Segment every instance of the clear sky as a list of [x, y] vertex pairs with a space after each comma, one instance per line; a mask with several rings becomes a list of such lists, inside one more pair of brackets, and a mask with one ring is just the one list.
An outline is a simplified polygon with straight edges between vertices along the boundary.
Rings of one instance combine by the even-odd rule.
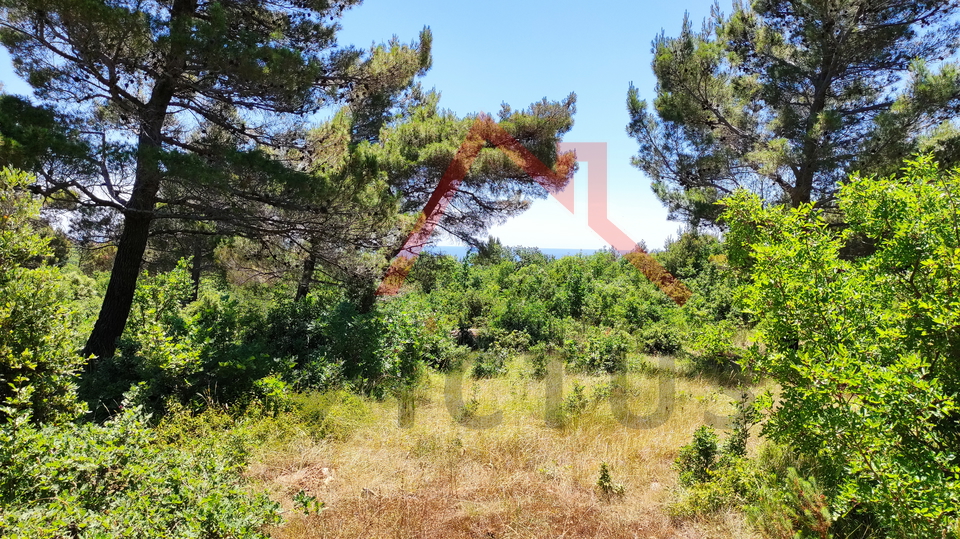
[[[608, 218], [636, 241], [644, 240], [650, 248], [660, 247], [667, 236], [676, 234], [680, 223], [666, 221], [666, 212], [650, 189], [649, 179], [629, 164], [637, 145], [627, 134], [626, 92], [631, 81], [639, 88], [642, 98], [652, 98], [655, 82], [650, 68], [652, 39], [663, 30], [670, 36], [678, 33], [686, 10], [696, 26], [708, 13], [713, 0], [688, 0], [684, 2], [649, 2], [490, 0], [482, 2], [455, 2], [435, 0], [368, 0], [344, 14], [339, 42], [363, 47], [398, 36], [402, 41], [413, 41], [425, 25], [433, 32], [433, 66], [422, 83], [441, 92], [441, 106], [462, 115], [478, 111], [496, 113], [504, 101], [517, 110], [545, 97], [558, 101], [572, 91], [578, 95], [574, 129], [563, 138], [569, 142], [604, 142], [608, 152]], [[552, 198], [535, 202], [529, 211], [490, 231], [505, 244], [557, 248], [595, 249], [606, 246], [606, 242], [586, 225], [586, 166], [575, 176], [575, 213], [571, 213]], [[28, 93], [28, 87], [16, 78], [4, 49], [0, 55], [0, 79], [8, 93]]]

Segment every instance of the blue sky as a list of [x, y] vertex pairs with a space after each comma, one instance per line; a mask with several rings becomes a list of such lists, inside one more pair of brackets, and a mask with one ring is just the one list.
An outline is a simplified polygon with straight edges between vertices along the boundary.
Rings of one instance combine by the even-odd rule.
[[[339, 42], [363, 47], [395, 36], [411, 42], [425, 25], [433, 32], [433, 68], [423, 80], [425, 88], [434, 88], [442, 94], [441, 105], [462, 115], [479, 111], [495, 113], [504, 101], [517, 110], [545, 97], [559, 100], [572, 91], [578, 95], [574, 129], [563, 140], [570, 142], [607, 142], [609, 218], [635, 241], [643, 240], [652, 248], [660, 247], [667, 236], [676, 234], [680, 224], [667, 221], [665, 211], [650, 189], [648, 178], [629, 164], [637, 144], [626, 135], [626, 91], [631, 80], [645, 98], [652, 98], [655, 82], [650, 67], [650, 41], [664, 29], [669, 36], [678, 33], [686, 10], [696, 24], [709, 14], [711, 1], [661, 2], [603, 2], [488, 0], [484, 2], [456, 2], [433, 0], [369, 0], [344, 14]], [[553, 199], [537, 200], [529, 211], [490, 231], [505, 244], [555, 248], [596, 249], [607, 244], [586, 225], [586, 166], [575, 177], [575, 211], [573, 215]], [[27, 93], [28, 88], [13, 75], [8, 55], [0, 53], [0, 79], [8, 93]]]

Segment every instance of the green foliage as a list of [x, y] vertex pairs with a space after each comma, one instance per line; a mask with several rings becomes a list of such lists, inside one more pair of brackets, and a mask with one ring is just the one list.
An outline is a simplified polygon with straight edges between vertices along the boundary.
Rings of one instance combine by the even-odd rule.
[[509, 354], [509, 350], [498, 345], [496, 345], [479, 352], [475, 355], [472, 370], [472, 376], [477, 379], [497, 377], [506, 373], [506, 362]]
[[932, 1], [894, 3], [839, 0], [828, 2], [736, 2], [728, 16], [715, 7], [699, 32], [686, 17], [676, 38], [661, 34], [653, 40], [653, 72], [657, 80], [656, 96], [650, 109], [631, 84], [627, 100], [631, 120], [627, 130], [640, 145], [633, 164], [652, 177], [656, 194], [666, 204], [672, 217], [693, 222], [715, 222], [721, 210], [713, 203], [740, 188], [750, 189], [770, 202], [797, 205], [809, 202], [829, 204], [848, 174], [857, 171], [893, 173], [901, 161], [929, 141], [946, 157], [956, 161], [956, 131], [948, 128], [959, 97], [956, 57], [957, 3]]
[[167, 444], [131, 410], [101, 426], [91, 424], [36, 427], [23, 423], [0, 425], [0, 531], [6, 537], [56, 538], [70, 536], [115, 538], [190, 537], [267, 537], [262, 531], [265, 525], [279, 522], [278, 506], [264, 495], [248, 493], [242, 478], [243, 455], [233, 452], [228, 444], [203, 446], [194, 442]]
[[[731, 259], [748, 272], [748, 282], [742, 292], [745, 307], [758, 319], [757, 336], [766, 349], [755, 348], [750, 362], [757, 371], [773, 378], [783, 387], [766, 428], [767, 435], [842, 471], [821, 485], [835, 513], [869, 512], [889, 534], [904, 537], [930, 537], [952, 532], [960, 499], [960, 466], [955, 448], [960, 447], [956, 398], [960, 385], [956, 330], [960, 316], [953, 294], [960, 250], [960, 209], [955, 202], [960, 189], [960, 171], [942, 171], [927, 157], [908, 162], [900, 178], [853, 177], [839, 192], [839, 205], [848, 228], [841, 231], [827, 223], [823, 214], [807, 204], [789, 211], [765, 208], [757, 197], [740, 192], [726, 206]], [[839, 256], [845, 240], [857, 233], [875, 244], [875, 253], [849, 261]]]
[[76, 336], [73, 329], [78, 322], [77, 314], [69, 309], [71, 293], [60, 270], [45, 266], [29, 269], [22, 266], [26, 262], [49, 254], [47, 243], [33, 228], [32, 224], [39, 215], [39, 204], [26, 190], [31, 180], [26, 174], [6, 168], [0, 171], [0, 421], [22, 412], [30, 412], [37, 422], [67, 420], [75, 417], [84, 410], [76, 395], [76, 374], [82, 366], [82, 359], [76, 353]]
[[778, 484], [773, 488], [765, 485], [759, 490], [756, 503], [748, 508], [747, 512], [751, 522], [764, 537], [772, 539], [816, 538], [827, 539], [833, 536], [830, 531], [833, 520], [827, 497], [817, 483], [814, 477], [803, 479], [794, 468], [788, 468], [785, 484]]
[[645, 326], [641, 331], [639, 337], [641, 350], [646, 353], [657, 354], [674, 354], [681, 350], [682, 346], [682, 334], [679, 328], [675, 322], [667, 321], [661, 321]]
[[304, 490], [300, 490], [294, 495], [293, 499], [294, 505], [297, 510], [302, 511], [305, 515], [318, 514], [325, 509], [325, 502], [318, 500], [316, 496], [307, 494]]
[[626, 493], [623, 485], [613, 481], [608, 464], [601, 461], [597, 486], [603, 498], [608, 499], [615, 497], [621, 497]]
[[66, 119], [58, 116], [52, 109], [34, 106], [27, 98], [12, 95], [0, 94], [0, 166], [20, 169], [36, 172], [44, 162], [53, 158], [68, 161], [76, 161], [83, 156], [87, 148], [71, 136]]
[[689, 357], [695, 369], [699, 371], [710, 371], [739, 370], [738, 362], [743, 351], [733, 344], [737, 329], [735, 325], [728, 321], [711, 324], [704, 324], [690, 330], [688, 337]]
[[694, 433], [692, 442], [680, 448], [674, 467], [679, 473], [680, 490], [678, 496], [667, 509], [674, 516], [690, 516], [713, 512], [725, 507], [740, 507], [755, 495], [757, 466], [746, 459], [746, 444], [749, 427], [752, 423], [752, 409], [742, 404], [729, 436], [721, 444], [715, 431], [710, 426], [701, 426]]
[[[275, 410], [284, 409], [285, 383], [274, 375], [285, 375], [292, 369], [287, 357], [276, 355], [256, 331], [263, 326], [263, 315], [255, 306], [243, 303], [235, 297], [208, 289], [204, 290], [198, 301], [190, 302], [193, 286], [186, 263], [183, 259], [173, 271], [154, 275], [145, 274], [141, 277], [128, 325], [115, 356], [97, 362], [95, 368], [84, 375], [83, 392], [97, 417], [103, 417], [116, 410], [131, 386], [138, 386], [135, 403], [158, 415], [162, 415], [170, 403], [175, 402], [198, 409], [212, 402], [247, 405], [256, 400]], [[286, 343], [279, 341], [271, 344], [281, 347]]]
[[585, 387], [577, 381], [573, 381], [570, 394], [565, 397], [561, 405], [561, 413], [568, 418], [573, 418], [578, 416], [588, 409], [590, 402], [586, 394]]
[[564, 346], [567, 362], [572, 368], [591, 373], [622, 373], [626, 371], [626, 355], [631, 343], [628, 334], [620, 330], [590, 327], [583, 341], [571, 339], [566, 340]]
[[698, 428], [694, 433], [691, 444], [681, 447], [675, 466], [680, 472], [680, 485], [688, 486], [709, 481], [711, 476], [711, 472], [715, 470], [717, 464], [718, 448], [718, 439], [714, 430], [710, 427], [705, 425]]
[[344, 379], [354, 382], [361, 391], [378, 396], [412, 385], [419, 378], [430, 343], [426, 337], [430, 330], [404, 297], [381, 305], [370, 313], [359, 313], [351, 303], [341, 303], [331, 314], [324, 329], [327, 340], [321, 352], [326, 361], [340, 366]]
[[541, 380], [547, 375], [549, 361], [560, 361], [560, 350], [554, 345], [546, 343], [539, 343], [530, 348], [528, 356], [531, 366], [531, 375], [534, 379]]

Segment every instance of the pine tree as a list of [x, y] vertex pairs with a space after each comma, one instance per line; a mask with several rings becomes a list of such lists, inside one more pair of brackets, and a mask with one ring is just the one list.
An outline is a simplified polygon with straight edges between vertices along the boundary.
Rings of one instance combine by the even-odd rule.
[[[296, 298], [307, 295], [316, 272], [322, 272], [324, 280], [345, 283], [362, 305], [369, 305], [386, 261], [398, 253], [409, 231], [476, 121], [476, 115], [461, 117], [439, 108], [439, 94], [423, 91], [415, 84], [376, 102], [355, 102], [327, 122], [310, 132], [310, 150], [298, 155], [303, 167], [315, 174], [314, 185], [325, 186], [321, 197], [323, 211], [302, 218], [323, 218], [325, 226], [307, 234], [274, 238], [282, 250], [295, 249], [303, 254]], [[532, 177], [509, 160], [502, 150], [490, 146], [481, 151], [439, 224], [452, 235], [477, 245], [492, 225], [527, 209], [532, 198], [545, 197], [548, 192]], [[572, 155], [558, 156], [557, 143], [572, 126], [576, 95], [571, 94], [559, 102], [543, 100], [517, 112], [505, 105], [499, 116], [501, 127], [549, 166], [571, 167]], [[283, 262], [283, 256], [270, 257]]]
[[10, 52], [17, 72], [32, 85], [38, 98], [58, 111], [70, 114], [82, 124], [98, 166], [93, 171], [48, 177], [47, 193], [58, 190], [76, 193], [79, 202], [112, 209], [123, 216], [113, 267], [100, 315], [83, 353], [101, 357], [111, 355], [126, 323], [149, 235], [157, 219], [221, 220], [248, 231], [272, 222], [269, 212], [252, 217], [235, 211], [252, 199], [277, 208], [311, 190], [310, 176], [287, 166], [281, 156], [302, 143], [301, 118], [333, 104], [342, 103], [391, 77], [404, 84], [429, 65], [430, 35], [426, 30], [417, 44], [401, 48], [412, 61], [397, 66], [379, 65], [384, 56], [336, 45], [337, 18], [358, 0], [280, 0], [268, 3], [252, 0], [208, 3], [188, 0], [154, 3], [84, 0], [0, 0], [0, 39]]
[[935, 150], [943, 162], [960, 160], [960, 137], [953, 121], [960, 110], [960, 69], [952, 62], [959, 42], [958, 2], [935, 0], [904, 2], [897, 0], [759, 0], [748, 6], [737, 1], [729, 17], [715, 8], [698, 33], [685, 18], [679, 37], [658, 36], [653, 42], [653, 70], [658, 82], [651, 111], [632, 84], [628, 94], [629, 132], [641, 146], [633, 164], [652, 177], [654, 190], [673, 216], [695, 223], [715, 220], [720, 209], [712, 203], [739, 188], [748, 188], [769, 201], [797, 205], [808, 202], [830, 206], [840, 184], [854, 171], [893, 173], [904, 157], [918, 150]]

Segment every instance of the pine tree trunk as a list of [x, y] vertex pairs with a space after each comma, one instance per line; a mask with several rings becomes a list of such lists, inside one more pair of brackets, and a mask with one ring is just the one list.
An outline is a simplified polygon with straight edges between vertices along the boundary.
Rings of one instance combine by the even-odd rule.
[[112, 356], [115, 352], [117, 341], [122, 333], [131, 309], [140, 268], [147, 241], [150, 225], [152, 218], [150, 214], [128, 213], [124, 221], [123, 230], [119, 241], [110, 279], [97, 321], [82, 353], [85, 357], [92, 355], [100, 359]]
[[310, 252], [304, 262], [302, 274], [298, 284], [295, 297], [295, 301], [299, 301], [306, 297], [309, 292], [311, 287], [316, 266], [316, 256], [311, 252]]
[[158, 156], [162, 115], [160, 120], [142, 133], [139, 139], [138, 160], [135, 185], [124, 215], [123, 229], [117, 247], [117, 251], [108, 285], [97, 321], [82, 353], [86, 356], [92, 355], [99, 359], [110, 357], [115, 353], [117, 341], [122, 334], [131, 309], [139, 273], [147, 243], [162, 174], [159, 167]]
[[[142, 110], [142, 120], [137, 149], [137, 160], [133, 190], [124, 212], [123, 230], [120, 237], [110, 279], [96, 324], [82, 352], [85, 357], [92, 355], [98, 360], [112, 356], [125, 327], [132, 305], [137, 282], [163, 174], [160, 165], [160, 152], [162, 148], [162, 132], [168, 109], [187, 60], [187, 35], [191, 30], [190, 21], [197, 8], [196, 0], [174, 0], [171, 12], [172, 19], [171, 34], [177, 34], [163, 64], [166, 70], [156, 81], [150, 99]], [[95, 360], [88, 365], [88, 370], [95, 366]]]
[[204, 241], [202, 237], [193, 237], [194, 245], [191, 269], [191, 278], [193, 286], [192, 301], [197, 301], [199, 294], [200, 283], [202, 268], [203, 245]]

